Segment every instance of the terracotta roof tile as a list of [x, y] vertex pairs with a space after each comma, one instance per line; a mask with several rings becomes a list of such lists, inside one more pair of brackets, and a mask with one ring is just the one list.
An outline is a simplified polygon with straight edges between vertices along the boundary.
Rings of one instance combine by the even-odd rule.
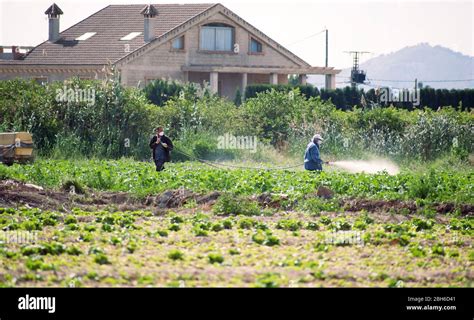
[[[72, 65], [89, 65], [113, 63], [146, 44], [143, 37], [144, 18], [141, 12], [145, 5], [110, 5], [92, 15], [59, 34], [61, 39], [54, 43], [44, 42], [33, 49], [24, 60], [0, 61], [1, 64]], [[214, 6], [216, 4], [155, 4], [154, 7], [158, 12], [155, 25], [155, 35], [158, 37], [182, 24], [188, 20]], [[74, 40], [87, 32], [96, 32], [96, 34], [84, 41]], [[132, 32], [141, 32], [141, 34], [129, 41], [119, 40]]]

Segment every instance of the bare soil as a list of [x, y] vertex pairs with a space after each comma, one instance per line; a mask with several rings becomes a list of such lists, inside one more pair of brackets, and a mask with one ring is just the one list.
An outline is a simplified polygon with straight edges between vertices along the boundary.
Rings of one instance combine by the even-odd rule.
[[[206, 194], [199, 194], [186, 189], [169, 190], [157, 195], [149, 195], [142, 198], [138, 198], [126, 192], [99, 192], [88, 190], [83, 194], [72, 193], [64, 190], [52, 190], [14, 180], [9, 179], [0, 181], [0, 206], [9, 207], [16, 207], [23, 206], [39, 208], [46, 210], [68, 211], [75, 207], [86, 209], [96, 209], [109, 206], [117, 206], [123, 209], [129, 207], [136, 209], [145, 209], [156, 210], [170, 208], [178, 208], [193, 201], [198, 205], [211, 206], [222, 193], [217, 191]], [[368, 212], [387, 212], [409, 214], [414, 214], [420, 209], [415, 201], [383, 200], [349, 198], [340, 200], [341, 206], [348, 212], [358, 212], [364, 210]], [[288, 208], [288, 195], [263, 193], [258, 195], [251, 196], [250, 199], [257, 201], [264, 207], [291, 210], [291, 202]], [[435, 203], [433, 207], [439, 215], [454, 212], [457, 208], [463, 216], [474, 216], [474, 205], [467, 204], [441, 203]], [[306, 198], [313, 197], [330, 198], [331, 190], [325, 190], [322, 195], [320, 191], [316, 193], [307, 195]], [[283, 201], [287, 207], [283, 208]]]

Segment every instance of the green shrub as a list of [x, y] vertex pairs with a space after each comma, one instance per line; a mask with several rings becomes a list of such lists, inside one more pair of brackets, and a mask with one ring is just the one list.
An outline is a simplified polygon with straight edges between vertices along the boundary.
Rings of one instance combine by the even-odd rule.
[[238, 228], [241, 229], [250, 229], [254, 227], [257, 223], [254, 219], [250, 218], [243, 218], [238, 221]]
[[220, 223], [214, 223], [211, 228], [212, 231], [218, 232], [224, 229], [224, 226]]
[[172, 215], [171, 217], [170, 215], [170, 223], [175, 224], [184, 223], [184, 218], [176, 215]]
[[27, 268], [34, 271], [39, 270], [47, 271], [50, 270], [54, 270], [55, 268], [55, 266], [53, 264], [49, 264], [45, 263], [41, 257], [30, 257], [32, 258], [28, 258], [25, 264]]
[[352, 227], [350, 223], [344, 218], [335, 218], [330, 225], [330, 228], [335, 231], [347, 230], [351, 230]]
[[208, 231], [203, 229], [199, 227], [195, 227], [192, 229], [195, 236], [201, 237], [205, 237], [208, 236]]
[[326, 216], [322, 216], [320, 219], [320, 222], [325, 225], [327, 225], [331, 224], [332, 221], [330, 217]]
[[67, 224], [73, 224], [77, 223], [77, 221], [76, 217], [75, 217], [71, 215], [67, 216], [64, 220], [64, 223]]
[[252, 235], [252, 241], [253, 241], [258, 244], [263, 244], [265, 242], [266, 238], [266, 234], [263, 232], [256, 232], [256, 233]]
[[316, 222], [308, 222], [306, 225], [306, 229], [308, 230], [312, 230], [314, 231], [319, 230], [319, 224]]
[[127, 250], [129, 253], [133, 253], [137, 250], [138, 246], [137, 242], [133, 241], [130, 241], [127, 246]]
[[282, 284], [282, 280], [280, 275], [276, 273], [265, 273], [257, 278], [256, 285], [257, 287], [272, 288], [276, 288], [281, 286]]
[[268, 234], [267, 239], [264, 244], [268, 246], [273, 246], [278, 245], [280, 244], [280, 240], [275, 236], [273, 235], [269, 235]]
[[163, 106], [168, 100], [174, 97], [180, 97], [180, 93], [184, 99], [185, 89], [187, 94], [191, 89], [190, 85], [189, 87], [176, 81], [171, 81], [159, 79], [151, 81], [147, 84], [143, 90], [147, 98], [153, 103], [159, 106]]
[[[60, 158], [74, 158], [91, 156], [117, 158], [123, 156], [133, 156], [141, 159], [149, 156], [149, 150], [147, 144], [156, 113], [147, 103], [145, 96], [135, 88], [124, 88], [120, 86], [118, 77], [112, 77], [111, 81], [81, 80], [75, 78], [61, 82], [54, 82], [44, 85], [40, 85], [30, 80], [21, 80], [1, 81], [0, 86], [0, 114], [9, 115], [0, 119], [0, 128], [4, 131], [28, 131], [33, 134], [35, 146], [40, 155], [48, 155]], [[96, 93], [91, 101], [64, 101], [57, 99], [59, 90], [64, 91], [64, 88], [85, 90]], [[129, 138], [130, 145], [126, 148], [124, 140]], [[100, 123], [105, 125], [92, 125]]]
[[426, 255], [426, 253], [422, 246], [417, 244], [413, 244], [412, 246], [411, 244], [409, 250], [414, 257], [419, 257], [419, 258], [427, 256]]
[[416, 218], [413, 218], [411, 222], [416, 227], [416, 231], [427, 230], [432, 229], [434, 222], [433, 220], [428, 220]]
[[179, 231], [180, 229], [180, 225], [176, 223], [171, 224], [168, 228], [168, 230], [173, 231]]
[[168, 254], [168, 258], [172, 260], [183, 260], [184, 258], [184, 253], [178, 250], [171, 250]]
[[113, 232], [115, 229], [113, 225], [107, 224], [102, 224], [102, 227], [101, 227], [103, 231], [108, 232]]
[[216, 263], [219, 264], [223, 263], [224, 261], [224, 257], [220, 254], [212, 253], [208, 255], [209, 262], [212, 264]]
[[107, 256], [103, 253], [97, 253], [99, 254], [95, 254], [94, 258], [94, 262], [96, 262], [98, 264], [102, 265], [106, 264], [110, 264], [110, 262]]
[[361, 230], [366, 230], [367, 226], [367, 225], [364, 221], [360, 220], [356, 220], [354, 223], [354, 229]]
[[258, 244], [269, 246], [273, 246], [278, 245], [280, 244], [280, 240], [269, 232], [265, 232], [261, 230], [257, 230], [257, 232], [252, 235], [252, 241]]
[[82, 254], [82, 251], [78, 248], [75, 246], [71, 246], [66, 249], [66, 252], [67, 254], [77, 256]]
[[443, 245], [439, 243], [435, 244], [434, 244], [431, 249], [432, 249], [432, 254], [437, 255], [444, 256], [445, 254], [445, 250]]
[[460, 231], [463, 233], [470, 233], [468, 232], [474, 229], [474, 221], [473, 221], [469, 219], [462, 219], [452, 218], [449, 223], [448, 228], [451, 230]]
[[163, 237], [167, 237], [168, 236], [168, 232], [165, 230], [157, 230], [156, 232], [159, 236]]
[[248, 216], [260, 215], [260, 209], [257, 203], [252, 201], [245, 198], [234, 195], [229, 194], [221, 195], [214, 205], [213, 210], [215, 214], [222, 215], [236, 215], [240, 214]]
[[239, 249], [234, 248], [230, 248], [232, 249], [229, 249], [229, 254], [232, 255], [239, 255], [241, 253]]
[[276, 226], [277, 229], [281, 229], [285, 230], [294, 231], [300, 230], [302, 228], [302, 224], [300, 221], [291, 219], [285, 219], [278, 221], [278, 222]]
[[470, 250], [468, 255], [468, 259], [471, 263], [472, 262], [474, 261], [474, 250]]
[[88, 224], [84, 226], [83, 229], [84, 231], [91, 232], [95, 231], [97, 229], [96, 225], [92, 224]]
[[232, 229], [233, 223], [234, 222], [230, 219], [226, 219], [222, 221], [222, 224], [225, 229]]

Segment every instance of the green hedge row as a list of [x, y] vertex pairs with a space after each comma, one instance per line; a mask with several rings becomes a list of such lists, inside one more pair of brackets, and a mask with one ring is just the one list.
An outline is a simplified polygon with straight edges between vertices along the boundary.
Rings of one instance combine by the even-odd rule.
[[425, 107], [435, 110], [442, 106], [447, 106], [458, 107], [464, 111], [469, 111], [474, 108], [474, 89], [450, 90], [444, 89], [422, 88], [419, 92], [419, 105], [409, 102], [393, 102], [384, 103], [384, 99], [381, 98], [381, 87], [377, 92], [374, 88], [367, 91], [360, 89], [356, 89], [348, 86], [342, 89], [338, 88], [334, 90], [319, 89], [311, 85], [296, 85], [298, 86], [289, 85], [255, 84], [247, 86], [245, 93], [245, 98], [251, 98], [256, 97], [257, 93], [265, 92], [274, 89], [281, 92], [288, 92], [297, 88], [306, 98], [313, 97], [320, 97], [324, 100], [331, 100], [338, 109], [345, 110], [352, 109], [354, 106], [363, 107], [362, 96], [364, 96], [365, 102], [365, 106], [373, 104], [392, 105], [396, 107], [410, 110], [417, 109], [422, 109]]

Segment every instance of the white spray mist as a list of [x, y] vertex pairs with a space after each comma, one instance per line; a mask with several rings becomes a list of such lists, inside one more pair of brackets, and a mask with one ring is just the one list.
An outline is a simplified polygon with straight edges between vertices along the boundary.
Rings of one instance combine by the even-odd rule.
[[391, 161], [384, 159], [376, 159], [372, 160], [365, 161], [361, 160], [339, 161], [331, 162], [330, 164], [337, 167], [349, 172], [354, 173], [362, 173], [362, 172], [371, 174], [380, 172], [385, 171], [391, 175], [395, 175], [399, 173], [399, 167]]

